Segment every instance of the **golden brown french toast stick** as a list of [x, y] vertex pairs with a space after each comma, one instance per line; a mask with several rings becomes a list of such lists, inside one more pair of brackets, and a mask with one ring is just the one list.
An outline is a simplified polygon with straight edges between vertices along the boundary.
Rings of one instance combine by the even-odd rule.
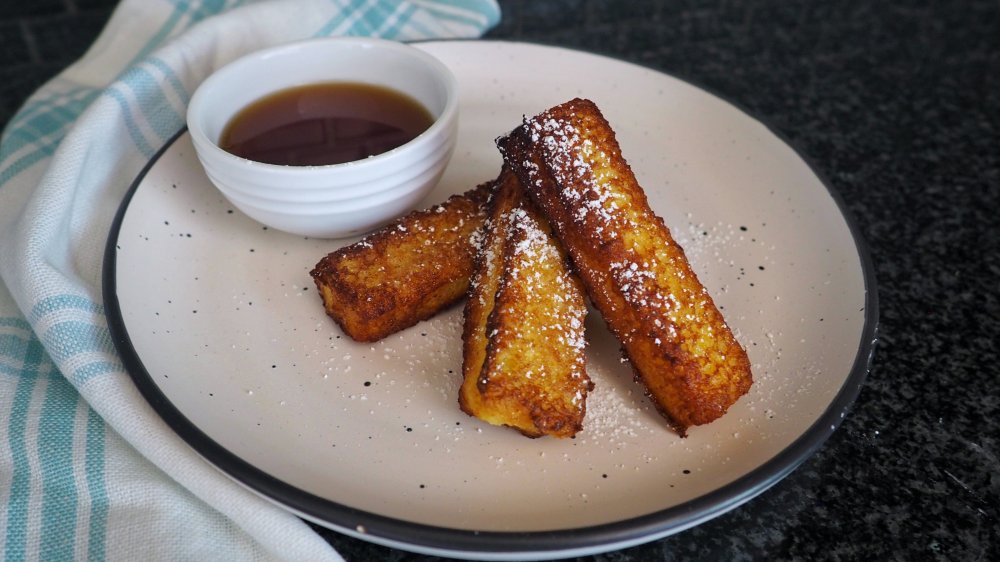
[[467, 291], [475, 260], [476, 245], [472, 239], [485, 220], [487, 200], [493, 185], [492, 181], [429, 208], [413, 212], [372, 233], [355, 243], [337, 250], [322, 258], [311, 272], [327, 312], [351, 338], [364, 342], [372, 342], [424, 320], [463, 297]]
[[535, 205], [526, 197], [516, 175], [505, 169], [498, 180], [497, 189], [492, 199], [466, 307], [463, 340], [463, 380], [459, 400], [462, 411], [492, 424], [510, 426], [530, 437], [551, 436], [572, 437], [582, 428], [586, 397], [593, 386], [585, 370], [584, 321], [587, 308], [579, 281], [569, 270], [567, 259]]
[[644, 384], [659, 410], [683, 436], [689, 426], [704, 424], [719, 418], [752, 384], [750, 365], [744, 349], [739, 345], [713, 301], [692, 270], [681, 247], [674, 240], [662, 219], [651, 210], [643, 191], [621, 153], [614, 131], [592, 101], [575, 99], [537, 115], [497, 142], [509, 166], [516, 172], [527, 192], [542, 210], [569, 256], [591, 300], [621, 344], [638, 380]]

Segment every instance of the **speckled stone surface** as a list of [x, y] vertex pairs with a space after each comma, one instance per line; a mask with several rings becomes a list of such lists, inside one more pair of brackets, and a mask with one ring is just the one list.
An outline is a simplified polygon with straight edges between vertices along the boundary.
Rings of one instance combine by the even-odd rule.
[[[566, 46], [606, 54], [659, 69], [702, 86], [739, 105], [787, 138], [842, 196], [869, 246], [879, 285], [881, 336], [872, 370], [849, 416], [824, 446], [783, 481], [749, 503], [693, 529], [643, 546], [586, 558], [600, 561], [858, 559], [889, 560], [1000, 560], [1000, 371], [997, 348], [1000, 328], [1000, 5], [994, 0], [872, 2], [867, 0], [655, 1], [501, 0], [505, 20], [488, 36]], [[113, 1], [63, 1], [0, 7], [0, 122], [5, 122], [24, 96], [80, 53], [101, 28]], [[433, 559], [373, 545], [318, 529], [349, 561]]]

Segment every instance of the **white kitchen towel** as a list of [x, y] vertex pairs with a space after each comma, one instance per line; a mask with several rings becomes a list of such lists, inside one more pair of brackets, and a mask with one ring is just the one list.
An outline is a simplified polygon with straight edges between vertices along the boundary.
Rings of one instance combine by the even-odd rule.
[[125, 372], [107, 331], [101, 292], [103, 251], [112, 219], [132, 181], [158, 149], [184, 125], [185, 107], [194, 89], [212, 70], [244, 53], [277, 43], [325, 35], [370, 35], [402, 40], [477, 36], [500, 19], [494, 0], [123, 0], [88, 54], [37, 91], [7, 125], [0, 144], [0, 401], [0, 560], [340, 560], [340, 556], [302, 521], [241, 487], [205, 462], [164, 424], [140, 395]]

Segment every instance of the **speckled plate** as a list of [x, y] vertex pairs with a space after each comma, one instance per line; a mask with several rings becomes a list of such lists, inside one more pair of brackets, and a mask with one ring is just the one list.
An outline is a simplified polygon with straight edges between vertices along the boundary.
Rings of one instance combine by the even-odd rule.
[[455, 70], [462, 92], [460, 139], [452, 163], [427, 204], [496, 176], [501, 160], [493, 141], [522, 118], [578, 95], [591, 98], [603, 109], [654, 209], [664, 217], [752, 359], [756, 385], [723, 418], [680, 438], [659, 418], [619, 358], [618, 347], [595, 313], [588, 321], [589, 370], [597, 386], [589, 401], [584, 431], [572, 440], [528, 439], [511, 430], [485, 425], [459, 411], [461, 307], [372, 345], [352, 342], [326, 317], [308, 272], [321, 257], [344, 242], [300, 238], [262, 227], [229, 206], [205, 178], [185, 132], [178, 135], [148, 166], [124, 201], [109, 240], [105, 282], [108, 314], [115, 340], [138, 387], [177, 433], [221, 470], [272, 501], [312, 521], [359, 538], [419, 552], [484, 559], [540, 559], [607, 551], [675, 533], [732, 509], [770, 487], [817, 449], [840, 423], [868, 371], [875, 335], [877, 310], [872, 266], [839, 200], [801, 157], [764, 125], [723, 100], [665, 74], [605, 57], [531, 44], [466, 41], [420, 44]]

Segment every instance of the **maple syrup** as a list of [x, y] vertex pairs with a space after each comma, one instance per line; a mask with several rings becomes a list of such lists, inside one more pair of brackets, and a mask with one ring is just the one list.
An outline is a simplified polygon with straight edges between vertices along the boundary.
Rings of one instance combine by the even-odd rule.
[[389, 151], [408, 142], [430, 127], [434, 119], [429, 111], [409, 95], [386, 87], [353, 82], [332, 82], [306, 85], [282, 90], [259, 99], [237, 113], [226, 126], [220, 138], [219, 147], [237, 156], [264, 163], [297, 166], [331, 165], [359, 160]]

